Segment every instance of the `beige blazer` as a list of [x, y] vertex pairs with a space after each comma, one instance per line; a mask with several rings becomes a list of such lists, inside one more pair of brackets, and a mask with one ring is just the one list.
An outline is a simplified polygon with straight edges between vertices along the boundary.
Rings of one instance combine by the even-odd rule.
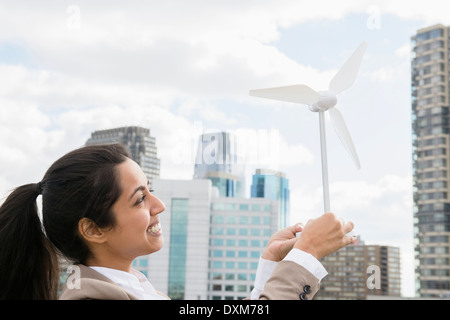
[[84, 265], [81, 264], [77, 265], [80, 269], [80, 282], [72, 288], [68, 287], [66, 282], [59, 298], [61, 300], [140, 300], [136, 296], [126, 291], [122, 287], [100, 273]]
[[[260, 295], [260, 299], [269, 300], [306, 300], [312, 298], [319, 288], [319, 283], [318, 279], [303, 267], [291, 261], [280, 261], [266, 284], [264, 290]], [[137, 300], [139, 298], [128, 292], [119, 285], [96, 271], [84, 265], [77, 265], [80, 269], [80, 281], [78, 285], [71, 289], [65, 284], [59, 299], [64, 300]], [[161, 292], [157, 292], [164, 296]]]
[[278, 263], [271, 276], [265, 285], [264, 289], [259, 298], [263, 300], [308, 300], [312, 299], [319, 289], [320, 284], [318, 279], [310, 272], [302, 266], [292, 261], [284, 261], [284, 260]]

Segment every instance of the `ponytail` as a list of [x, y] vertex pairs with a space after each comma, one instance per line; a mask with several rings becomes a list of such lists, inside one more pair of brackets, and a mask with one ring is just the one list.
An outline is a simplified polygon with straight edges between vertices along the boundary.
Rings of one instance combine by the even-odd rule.
[[53, 246], [46, 237], [38, 214], [36, 199], [41, 192], [41, 183], [38, 184], [28, 184], [17, 188], [10, 194], [0, 208], [0, 299], [57, 299], [58, 280], [59, 278], [58, 257]]

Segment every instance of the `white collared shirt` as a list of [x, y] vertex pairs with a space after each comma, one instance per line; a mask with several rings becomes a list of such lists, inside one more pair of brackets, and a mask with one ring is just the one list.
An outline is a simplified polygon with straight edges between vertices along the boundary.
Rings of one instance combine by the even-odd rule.
[[100, 273], [114, 282], [119, 285], [128, 292], [134, 295], [142, 300], [168, 300], [165, 296], [158, 294], [152, 284], [148, 280], [145, 275], [138, 271], [133, 269], [132, 268], [131, 273], [115, 269], [108, 268], [104, 267], [95, 267], [89, 267]]

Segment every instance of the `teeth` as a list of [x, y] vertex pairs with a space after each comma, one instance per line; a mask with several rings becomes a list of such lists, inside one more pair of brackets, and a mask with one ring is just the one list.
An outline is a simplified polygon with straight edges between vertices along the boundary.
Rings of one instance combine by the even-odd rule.
[[161, 226], [160, 223], [157, 223], [157, 224], [147, 229], [147, 232], [152, 233], [157, 233], [161, 230]]

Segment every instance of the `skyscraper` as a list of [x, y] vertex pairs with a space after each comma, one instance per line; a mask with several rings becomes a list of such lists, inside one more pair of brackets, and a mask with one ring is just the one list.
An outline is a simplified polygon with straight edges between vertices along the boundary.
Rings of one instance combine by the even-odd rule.
[[289, 203], [290, 198], [289, 181], [284, 173], [277, 171], [266, 169], [257, 169], [252, 178], [251, 193], [251, 198], [267, 198], [273, 200], [278, 200], [280, 207], [279, 224], [281, 228], [287, 227], [289, 223]]
[[138, 163], [151, 183], [153, 179], [159, 178], [160, 174], [160, 161], [157, 157], [156, 141], [154, 137], [150, 136], [150, 129], [134, 126], [103, 130], [99, 130], [92, 133], [90, 138], [87, 140], [86, 145], [119, 143], [125, 146], [130, 153], [133, 160]]
[[441, 25], [435, 25], [417, 31], [416, 35], [411, 37], [412, 50], [411, 77], [412, 115], [412, 146], [414, 189], [414, 219], [416, 290], [417, 294], [423, 297], [450, 297], [450, 258], [449, 254], [450, 240], [450, 150], [449, 73], [450, 36], [449, 27]]
[[245, 178], [244, 165], [240, 163], [237, 154], [237, 143], [236, 138], [233, 134], [226, 132], [219, 132], [215, 133], [207, 133], [200, 135], [194, 169], [194, 179], [208, 179], [212, 181], [213, 185], [218, 188], [219, 196], [230, 197], [244, 197], [245, 193]]
[[371, 296], [387, 296], [400, 297], [401, 291], [400, 256], [400, 251], [398, 247], [371, 245], [366, 245], [360, 240], [358, 244], [344, 247], [320, 260], [329, 274], [321, 281], [321, 287], [319, 293], [313, 298], [317, 300], [336, 299], [340, 300], [349, 299], [364, 300]]

